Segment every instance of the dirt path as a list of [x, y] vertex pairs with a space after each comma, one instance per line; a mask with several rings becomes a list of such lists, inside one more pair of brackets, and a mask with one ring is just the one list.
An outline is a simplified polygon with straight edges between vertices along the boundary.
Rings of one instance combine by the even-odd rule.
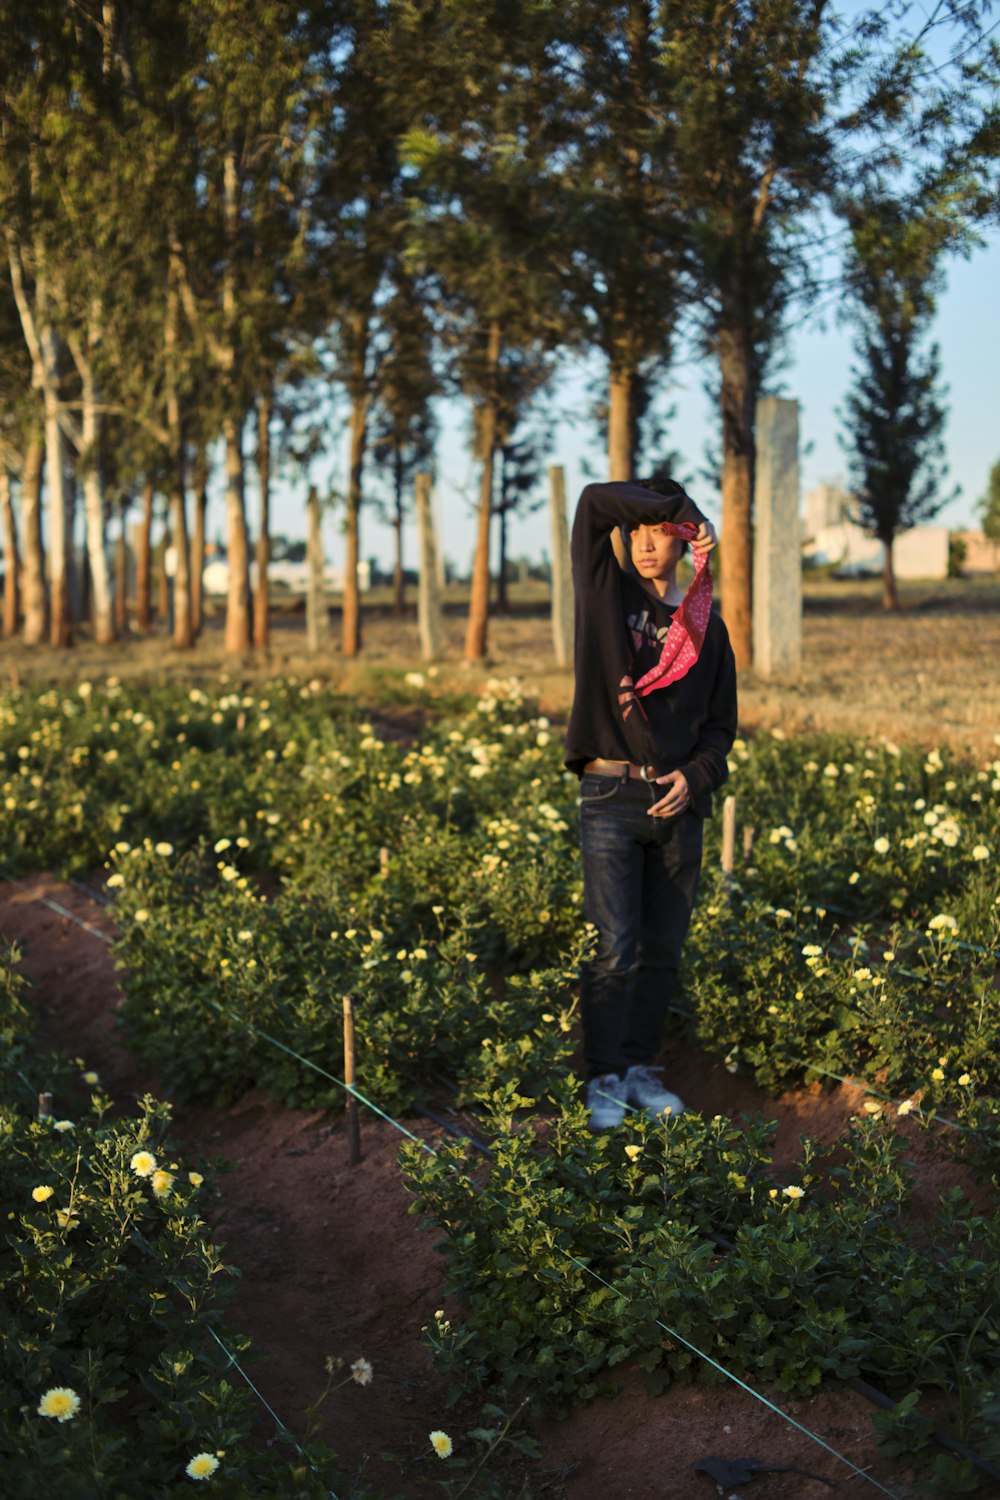
[[[348, 1170], [339, 1118], [289, 1110], [251, 1094], [229, 1109], [177, 1109], [175, 1134], [188, 1157], [225, 1157], [231, 1169], [215, 1174], [208, 1216], [242, 1278], [229, 1324], [251, 1335], [259, 1360], [250, 1370], [263, 1395], [293, 1431], [302, 1432], [302, 1414], [323, 1388], [325, 1357], [369, 1358], [376, 1370], [369, 1388], [348, 1384], [324, 1405], [324, 1436], [350, 1469], [367, 1459], [366, 1472], [395, 1496], [423, 1493], [414, 1474], [442, 1477], [429, 1455], [427, 1433], [437, 1427], [459, 1434], [463, 1423], [446, 1405], [448, 1382], [433, 1371], [420, 1331], [444, 1302], [442, 1264], [429, 1233], [420, 1231], [396, 1166], [399, 1134], [386, 1124], [364, 1122], [364, 1162]], [[748, 1394], [730, 1385], [679, 1387], [654, 1400], [646, 1396], [634, 1368], [616, 1371], [617, 1396], [600, 1399], [563, 1422], [539, 1424], [542, 1461], [529, 1472], [534, 1493], [558, 1500], [696, 1500], [717, 1494], [712, 1480], [694, 1477], [693, 1466], [706, 1455], [756, 1458], [836, 1479], [839, 1500], [858, 1500], [880, 1493]], [[82, 1055], [121, 1104], [157, 1087], [124, 1048], [115, 1017], [119, 994], [108, 944], [39, 901], [47, 896], [104, 934], [113, 931], [107, 911], [78, 889], [41, 876], [17, 885], [0, 884], [0, 932], [23, 948], [22, 969], [31, 981], [42, 1047]], [[877, 1461], [871, 1435], [870, 1406], [852, 1392], [830, 1390], [809, 1401], [780, 1402], [794, 1418], [880, 1481], [897, 1500], [913, 1500], [913, 1475]], [[792, 1154], [801, 1132], [827, 1139], [838, 1133], [860, 1093], [843, 1087], [834, 1092], [798, 1090], [768, 1108], [780, 1121], [780, 1152]], [[760, 1092], [694, 1053], [678, 1055], [671, 1079], [696, 1108], [712, 1112], [762, 1108]], [[799, 1473], [762, 1476], [743, 1492], [757, 1500], [812, 1500], [831, 1491]], [[408, 1464], [405, 1477], [377, 1457], [389, 1450]], [[273, 1425], [261, 1412], [261, 1440], [273, 1437]], [[425, 1136], [431, 1129], [409, 1120], [408, 1126]]]

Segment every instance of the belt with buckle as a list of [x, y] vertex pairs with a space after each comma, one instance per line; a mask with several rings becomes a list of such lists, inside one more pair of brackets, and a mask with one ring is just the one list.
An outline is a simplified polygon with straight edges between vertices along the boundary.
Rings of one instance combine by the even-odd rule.
[[647, 783], [655, 780], [658, 773], [653, 765], [641, 766], [627, 762], [596, 758], [586, 763], [583, 768], [584, 774], [590, 774], [614, 777], [621, 780], [630, 779], [641, 779]]

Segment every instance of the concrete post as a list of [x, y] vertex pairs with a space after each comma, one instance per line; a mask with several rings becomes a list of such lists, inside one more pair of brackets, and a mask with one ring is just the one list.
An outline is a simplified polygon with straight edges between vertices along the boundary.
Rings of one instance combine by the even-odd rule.
[[558, 666], [570, 666], [573, 656], [574, 624], [571, 561], [565, 497], [565, 474], [562, 466], [552, 466], [549, 470], [552, 543], [551, 586], [552, 590], [551, 611], [554, 655]]
[[756, 469], [754, 503], [753, 634], [754, 671], [762, 678], [797, 678], [801, 669], [802, 637], [802, 610], [798, 446], [798, 402], [769, 396], [756, 404]]
[[306, 618], [307, 648], [312, 652], [319, 650], [322, 638], [328, 633], [328, 621], [326, 611], [323, 548], [321, 530], [321, 507], [316, 487], [312, 486], [309, 491], [307, 506], [308, 529], [307, 534], [307, 567]]
[[419, 558], [418, 599], [418, 623], [422, 660], [433, 661], [443, 655], [444, 627], [441, 590], [434, 525], [431, 502], [431, 474], [419, 473], [415, 481]]

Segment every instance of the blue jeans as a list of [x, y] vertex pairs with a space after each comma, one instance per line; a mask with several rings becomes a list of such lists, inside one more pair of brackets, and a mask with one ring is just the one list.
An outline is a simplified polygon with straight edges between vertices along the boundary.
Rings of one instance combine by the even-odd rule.
[[648, 808], [663, 795], [662, 790], [641, 780], [584, 774], [581, 782], [580, 813], [585, 915], [598, 931], [598, 947], [582, 978], [582, 1013], [585, 1061], [589, 1077], [625, 1072], [629, 1066], [654, 1063], [659, 1049], [663, 1020], [676, 983], [681, 953], [696, 898], [702, 858], [702, 820], [688, 810], [673, 818], [650, 818]]

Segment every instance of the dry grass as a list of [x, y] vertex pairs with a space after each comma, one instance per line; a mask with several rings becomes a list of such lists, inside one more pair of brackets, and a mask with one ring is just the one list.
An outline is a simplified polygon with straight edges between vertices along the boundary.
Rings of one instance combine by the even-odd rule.
[[[1000, 718], [1000, 582], [955, 580], [902, 586], [902, 612], [887, 616], [880, 607], [878, 582], [806, 581], [803, 671], [797, 682], [765, 682], [746, 672], [740, 682], [741, 723], [746, 730], [780, 727], [790, 731], [812, 729], [943, 744], [978, 757], [995, 751]], [[321, 678], [362, 699], [375, 694], [379, 679], [421, 665], [415, 611], [398, 620], [376, 594], [366, 606], [363, 656], [349, 661], [339, 652], [339, 612], [332, 611], [330, 642], [313, 657], [304, 648], [304, 616], [293, 608], [274, 612], [270, 651], [237, 658], [224, 654], [220, 617], [213, 618], [193, 652], [177, 653], [162, 634], [130, 638], [111, 648], [98, 648], [81, 633], [78, 643], [67, 653], [0, 642], [5, 678], [15, 681], [64, 684], [116, 674], [124, 680], [202, 681], [221, 673], [246, 682], [287, 674]], [[557, 723], [567, 716], [573, 688], [572, 672], [554, 666], [544, 590], [537, 584], [514, 589], [511, 613], [491, 620], [489, 662], [471, 667], [463, 663], [464, 601], [459, 590], [448, 596], [446, 653], [439, 667], [439, 679], [458, 688], [478, 687], [492, 675], [517, 676]]]

